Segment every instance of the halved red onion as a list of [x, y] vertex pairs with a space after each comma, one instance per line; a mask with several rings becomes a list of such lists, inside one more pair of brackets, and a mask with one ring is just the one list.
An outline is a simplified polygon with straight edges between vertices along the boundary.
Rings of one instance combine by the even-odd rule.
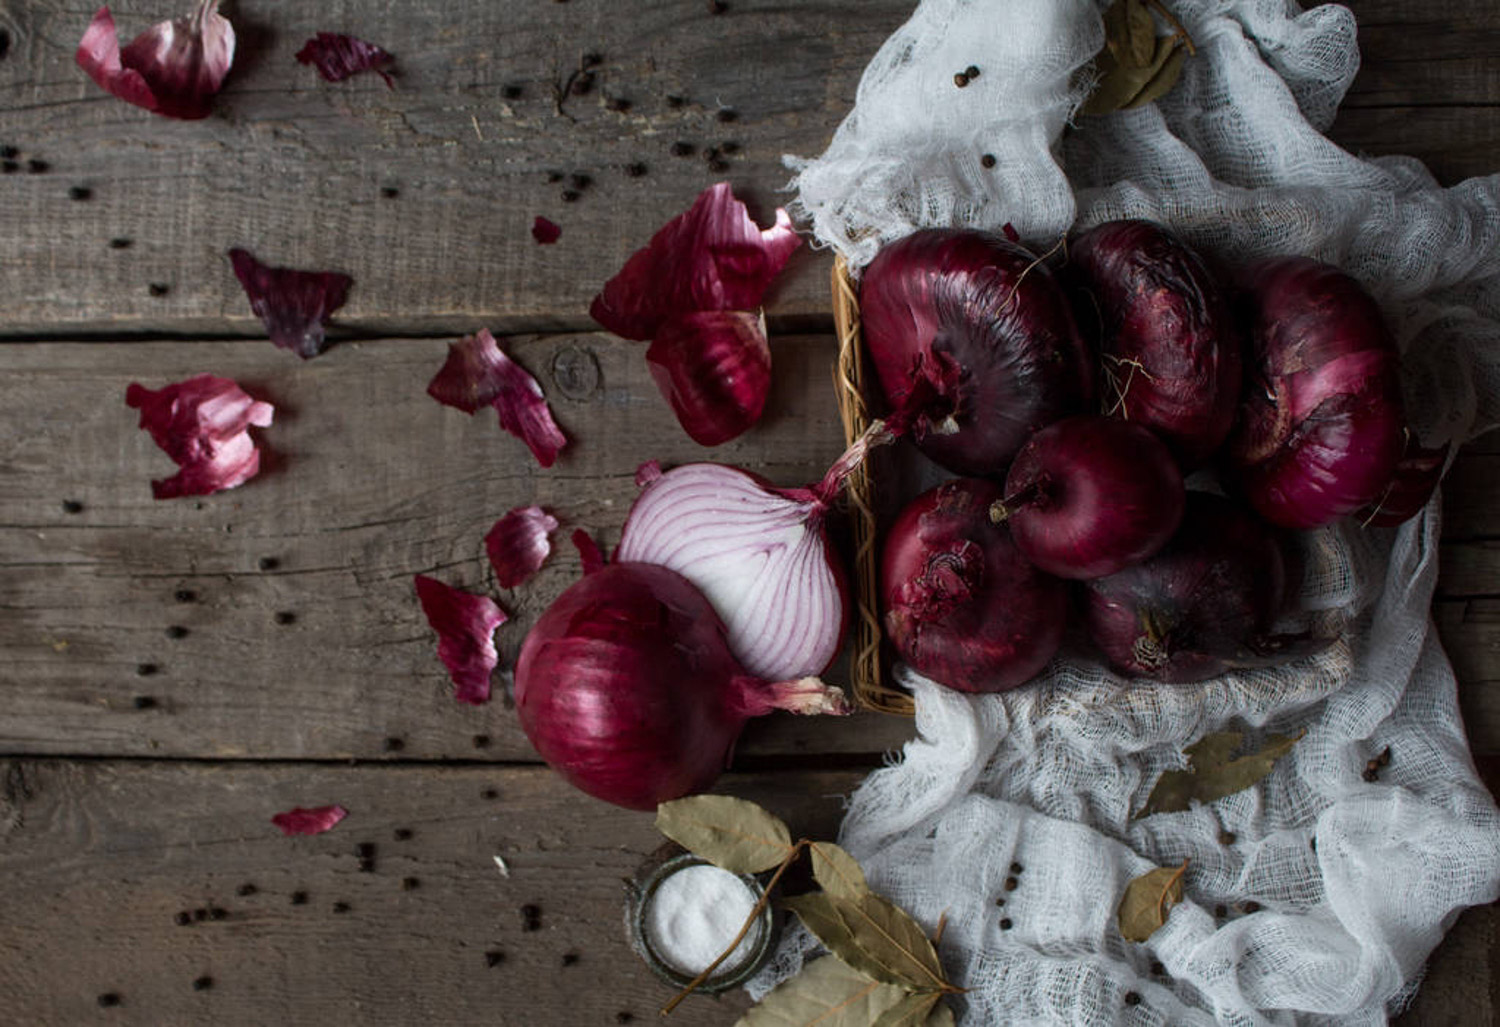
[[735, 310], [691, 312], [668, 320], [661, 325], [646, 354], [651, 374], [689, 436], [701, 445], [714, 446], [733, 439], [755, 424], [763, 413], [771, 382], [771, 356], [763, 317], [757, 313]]
[[582, 571], [585, 576], [594, 574], [606, 566], [606, 561], [603, 552], [594, 538], [584, 529], [580, 528], [574, 530], [571, 535], [571, 540], [579, 554], [582, 566]]
[[440, 403], [474, 414], [483, 406], [493, 406], [499, 417], [501, 428], [524, 441], [542, 467], [550, 467], [568, 440], [554, 421], [541, 387], [534, 377], [507, 356], [487, 329], [450, 345], [446, 362], [429, 384], [426, 392]]
[[560, 237], [562, 230], [560, 226], [545, 217], [539, 215], [535, 217], [531, 232], [536, 243], [546, 245], [556, 243]]
[[159, 114], [180, 119], [202, 119], [210, 113], [213, 96], [219, 91], [233, 61], [236, 35], [229, 21], [218, 13], [219, 0], [199, 0], [190, 15], [153, 25], [121, 50], [114, 21], [107, 5], [97, 10], [75, 53], [76, 62], [97, 84], [116, 97]]
[[513, 589], [525, 583], [543, 564], [551, 552], [550, 533], [558, 528], [558, 520], [538, 505], [511, 509], [497, 521], [485, 537], [486, 550], [500, 587]]
[[182, 469], [173, 477], [152, 482], [153, 497], [159, 499], [208, 494], [238, 486], [258, 474], [260, 457], [247, 428], [270, 426], [275, 410], [270, 403], [254, 400], [232, 380], [205, 374], [154, 391], [132, 382], [126, 390], [126, 405], [140, 410], [140, 425]]
[[313, 65], [324, 79], [335, 83], [363, 71], [373, 71], [380, 75], [390, 89], [395, 87], [392, 78], [386, 69], [395, 61], [394, 56], [378, 46], [346, 34], [319, 32], [314, 38], [307, 40], [295, 57], [300, 63]]
[[353, 278], [340, 272], [316, 272], [264, 265], [245, 249], [237, 248], [229, 251], [234, 272], [249, 299], [252, 311], [262, 320], [273, 343], [279, 347], [290, 349], [305, 360], [315, 356], [325, 349], [325, 325], [331, 315], [345, 303]]
[[1247, 270], [1242, 300], [1252, 347], [1238, 425], [1226, 448], [1235, 482], [1261, 516], [1282, 527], [1304, 529], [1320, 526], [1377, 501], [1391, 480], [1404, 449], [1405, 428], [1396, 345], [1373, 298], [1352, 277], [1331, 266], [1304, 257], [1283, 257], [1262, 262]]
[[476, 705], [487, 702], [490, 697], [490, 677], [498, 662], [498, 654], [493, 642], [493, 632], [509, 618], [490, 597], [466, 593], [425, 575], [416, 575], [415, 580], [416, 591], [424, 613], [430, 625], [439, 635], [438, 654], [456, 687], [455, 700]]
[[310, 808], [296, 807], [291, 810], [275, 814], [270, 820], [287, 836], [302, 835], [316, 835], [327, 831], [339, 823], [348, 815], [348, 811], [339, 804]]
[[829, 546], [824, 523], [829, 504], [842, 479], [837, 469], [815, 489], [777, 489], [755, 474], [721, 464], [698, 463], [672, 468], [647, 483], [627, 516], [615, 559], [659, 565], [680, 573], [700, 589], [726, 624], [729, 649], [752, 674], [777, 681], [821, 673], [835, 658], [845, 635], [848, 612], [846, 575]]
[[734, 197], [729, 183], [720, 182], [701, 193], [691, 208], [659, 229], [646, 247], [636, 252], [593, 300], [589, 313], [600, 325], [622, 337], [642, 341], [654, 338], [666, 321], [692, 311], [754, 310], [759, 307], [770, 284], [800, 242], [784, 209], [777, 209], [775, 225], [762, 231], [749, 216], [745, 206]]

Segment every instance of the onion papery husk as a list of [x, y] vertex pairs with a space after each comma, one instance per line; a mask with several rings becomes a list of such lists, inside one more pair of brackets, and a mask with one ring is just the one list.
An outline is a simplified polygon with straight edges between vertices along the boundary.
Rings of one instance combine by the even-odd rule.
[[1075, 324], [1067, 297], [1039, 257], [1005, 237], [971, 230], [932, 229], [919, 231], [884, 248], [865, 270], [860, 286], [863, 336], [882, 391], [891, 408], [902, 409], [913, 391], [926, 386], [934, 395], [916, 417], [913, 434], [918, 448], [939, 464], [958, 474], [1000, 474], [1027, 439], [1047, 423], [1093, 408], [1094, 385], [1090, 359]]
[[97, 84], [116, 97], [164, 116], [191, 120], [202, 119], [210, 114], [213, 101], [232, 65], [236, 42], [232, 24], [218, 12], [219, 0], [199, 0], [190, 14], [155, 24], [121, 49], [112, 15], [107, 5], [97, 10], [76, 51], [75, 61]]
[[759, 421], [771, 386], [771, 357], [764, 319], [758, 311], [705, 311], [688, 313], [664, 322], [645, 354], [651, 374], [687, 434], [702, 446], [715, 446], [734, 439]]

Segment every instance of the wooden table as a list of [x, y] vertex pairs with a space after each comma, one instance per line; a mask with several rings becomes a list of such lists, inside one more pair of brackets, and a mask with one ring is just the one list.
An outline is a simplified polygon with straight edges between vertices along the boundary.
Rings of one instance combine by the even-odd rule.
[[[909, 10], [909, 0], [792, 4], [731, 0], [721, 15], [699, 0], [234, 4], [241, 54], [213, 118], [196, 124], [158, 119], [103, 95], [72, 63], [91, 5], [0, 0], [0, 144], [20, 151], [0, 183], [0, 610], [0, 750], [0, 1019], [17, 1024], [608, 1024], [650, 1021], [668, 994], [625, 947], [621, 881], [661, 842], [650, 820], [577, 795], [537, 762], [504, 701], [476, 709], [456, 704], [410, 586], [418, 571], [478, 590], [495, 589], [479, 540], [497, 516], [517, 504], [540, 503], [614, 544], [639, 460], [699, 459], [650, 382], [639, 347], [593, 331], [586, 304], [628, 254], [710, 182], [727, 178], [762, 218], [785, 199], [782, 153], [816, 154], [848, 109], [863, 65]], [[1365, 66], [1333, 131], [1350, 148], [1422, 156], [1446, 182], [1494, 170], [1500, 156], [1500, 12], [1487, 0], [1360, 0]], [[1464, 451], [1447, 486], [1445, 564], [1435, 613], [1459, 676], [1476, 760], [1494, 783], [1500, 759], [1500, 446], [1482, 441]], [[170, 469], [122, 402], [129, 381], [159, 386], [205, 370], [233, 377], [278, 405], [267, 470], [248, 487], [199, 500], [152, 501], [147, 483]], [[813, 479], [841, 447], [827, 371], [832, 353], [826, 254], [799, 252], [770, 307], [777, 380], [765, 424], [713, 454], [790, 484]], [[843, 795], [911, 730], [904, 721], [862, 716], [836, 723], [774, 719], [752, 727], [723, 788], [771, 804], [801, 832], [832, 835]], [[451, 339], [486, 325], [539, 377], [574, 445], [545, 472], [487, 416], [468, 418], [423, 394]], [[266, 343], [223, 254], [237, 245], [279, 265], [347, 270], [356, 283], [328, 353], [306, 363]], [[1496, 910], [1465, 913], [1436, 957], [1407, 1024], [1490, 1023], [1500, 1007]], [[317, 30], [351, 31], [399, 54], [397, 88], [369, 76], [329, 85], [292, 57]], [[508, 662], [537, 612], [577, 575], [577, 557], [561, 550], [532, 586], [498, 595], [514, 616], [497, 639]], [[284, 839], [268, 823], [278, 809], [343, 803], [350, 818], [321, 837]], [[676, 1024], [731, 1024], [746, 1001], [693, 999]], [[115, 11], [127, 37], [187, 0], [139, 0]], [[528, 231], [539, 213], [563, 226], [559, 244], [539, 247]], [[584, 62], [592, 65], [588, 91], [559, 92]], [[540, 908], [540, 930], [526, 930], [525, 905]]]

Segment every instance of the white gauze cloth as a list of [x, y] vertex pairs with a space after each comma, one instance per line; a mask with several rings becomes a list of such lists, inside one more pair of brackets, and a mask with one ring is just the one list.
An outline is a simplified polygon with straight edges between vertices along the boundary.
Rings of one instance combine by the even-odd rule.
[[[940, 949], [965, 1027], [996, 1024], [1381, 1024], [1413, 996], [1426, 959], [1461, 910], [1500, 895], [1500, 815], [1473, 767], [1458, 710], [1455, 678], [1430, 620], [1442, 515], [1438, 500], [1398, 530], [1365, 530], [1348, 523], [1307, 534], [1302, 618], [1344, 627], [1341, 642], [1311, 659], [1183, 687], [1124, 681], [1081, 655], [1057, 659], [1032, 685], [1004, 695], [962, 696], [900, 670], [916, 697], [918, 735], [896, 764], [873, 773], [852, 798], [840, 837], [878, 888], [932, 929], [946, 915]], [[882, 244], [925, 226], [1014, 227], [1044, 244], [1071, 228], [1123, 217], [1152, 217], [1230, 263], [1268, 254], [1302, 253], [1345, 267], [1379, 299], [1402, 348], [1408, 410], [1424, 444], [1460, 443], [1498, 423], [1500, 392], [1500, 175], [1443, 188], [1411, 158], [1357, 159], [1322, 136], [1358, 66], [1353, 15], [1334, 5], [1303, 12], [1285, 0], [1167, 0], [1198, 46], [1178, 85], [1156, 105], [1100, 117], [1072, 116], [1089, 86], [1089, 62], [1102, 43], [1101, 5], [1088, 0], [925, 0], [866, 69], [853, 109], [820, 159], [791, 159], [800, 208], [820, 239], [862, 268]], [[1132, 819], [1162, 771], [1183, 766], [1182, 749], [1212, 730], [1242, 729], [1253, 747], [1268, 733], [1307, 732], [1261, 785], [1191, 811]], [[1145, 944], [1123, 941], [1115, 912], [1127, 882], [1150, 868], [1186, 861], [1186, 899]], [[756, 998], [798, 969], [815, 944], [799, 929], [750, 988]], [[1366, 762], [1389, 746], [1392, 758], [1374, 783], [1362, 779]], [[972, 64], [982, 72], [961, 90], [952, 77]]]

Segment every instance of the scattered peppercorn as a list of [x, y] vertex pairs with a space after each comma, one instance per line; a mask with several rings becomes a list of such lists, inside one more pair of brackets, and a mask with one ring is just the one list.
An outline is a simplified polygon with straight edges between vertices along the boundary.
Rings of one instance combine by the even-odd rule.
[[712, 172], [719, 173], [727, 172], [731, 166], [729, 162], [716, 156], [708, 160], [707, 166]]
[[257, 893], [257, 886], [252, 883], [247, 882], [238, 886], [236, 890], [236, 894], [241, 897], [247, 897]]
[[675, 95], [669, 95], [665, 97], [668, 108], [679, 109], [686, 105], [687, 101], [686, 98]]
[[569, 179], [571, 185], [574, 189], [583, 190], [587, 188], [592, 184], [592, 177], [584, 173], [572, 173]]
[[728, 4], [723, 0], [708, 0], [707, 6], [708, 10], [711, 15], [720, 15], [726, 12], [728, 8]]
[[475, 749], [480, 749], [488, 748], [491, 744], [491, 737], [485, 734], [477, 734], [472, 736], [471, 743]]
[[739, 153], [741, 149], [740, 145], [737, 141], [729, 140], [721, 143], [719, 148], [722, 153], [728, 155], [733, 155]]
[[630, 177], [642, 177], [647, 174], [648, 168], [644, 163], [635, 162], [625, 166], [625, 173]]
[[150, 283], [148, 286], [148, 292], [153, 297], [160, 298], [166, 296], [170, 291], [170, 285], [165, 283]]
[[8, 160], [13, 160], [19, 157], [20, 152], [18, 148], [12, 145], [0, 146], [0, 158]]
[[170, 639], [181, 639], [186, 637], [189, 633], [189, 629], [181, 625], [171, 625], [165, 629], [166, 636]]
[[1002, 897], [995, 900], [995, 906], [1003, 908], [1006, 904], [1006, 899]]
[[547, 172], [546, 176], [546, 180], [549, 184], [553, 184], [562, 181], [564, 177], [563, 173], [560, 171], [552, 170]]
[[499, 950], [490, 950], [485, 953], [485, 960], [488, 967], [492, 968], [501, 964], [505, 958], [504, 952]]
[[674, 156], [682, 157], [691, 156], [695, 151], [693, 144], [683, 141], [677, 141], [672, 144], [670, 151]]
[[506, 99], [513, 100], [521, 98], [524, 94], [524, 90], [522, 86], [518, 84], [507, 84], [502, 89], [502, 96]]
[[1018, 879], [1013, 876], [1006, 878], [1003, 886], [1006, 891], [1014, 891], [1018, 886]]
[[9, 159], [0, 160], [0, 172], [7, 174], [12, 174], [20, 170], [20, 165], [17, 161]]
[[69, 188], [68, 195], [71, 200], [82, 202], [90, 200], [93, 195], [91, 188], [84, 186], [74, 186]]
[[480, 793], [481, 797], [486, 800], [493, 800], [498, 798], [499, 794], [497, 790], [492, 788], [487, 788]]
[[540, 930], [542, 909], [536, 904], [524, 904], [520, 910], [523, 920], [523, 930], [530, 932]]
[[195, 601], [197, 597], [194, 591], [186, 589], [179, 589], [174, 593], [174, 597], [177, 602], [184, 603], [191, 603]]
[[212, 977], [207, 975], [196, 978], [192, 983], [192, 988], [196, 991], [203, 991], [211, 989], [214, 982]]
[[110, 249], [121, 250], [129, 248], [134, 244], [132, 239], [125, 237], [118, 237], [110, 239], [109, 244]]
[[376, 846], [371, 842], [361, 842], [356, 847], [356, 853], [359, 858], [363, 860], [372, 860], [376, 854]]
[[290, 899], [292, 905], [304, 905], [308, 903], [309, 897], [307, 892], [298, 890], [292, 893]]
[[228, 911], [221, 907], [214, 906], [209, 908], [209, 919], [216, 921], [221, 921], [228, 918]]
[[403, 891], [412, 891], [417, 889], [420, 883], [418, 878], [414, 877], [404, 877], [401, 882], [401, 887]]
[[624, 113], [630, 111], [632, 104], [628, 99], [617, 97], [611, 97], [606, 100], [606, 108], [611, 111], [618, 113]]
[[1024, 871], [1024, 867], [1019, 862], [1011, 862], [1009, 869], [1011, 874], [1016, 875], [1020, 874]]
[[738, 112], [731, 108], [720, 108], [716, 113], [716, 119], [722, 123], [731, 123], [737, 121], [739, 117]]
[[971, 80], [980, 76], [980, 68], [972, 64], [965, 68], [963, 73], [967, 78]]
[[294, 624], [297, 619], [297, 615], [291, 611], [279, 611], [274, 616], [275, 623], [282, 626], [286, 626]]
[[587, 68], [599, 66], [603, 61], [603, 56], [596, 52], [590, 52], [583, 55], [581, 63], [583, 67]]
[[159, 668], [156, 664], [147, 662], [137, 664], [136, 672], [138, 676], [151, 676], [157, 673]]
[[157, 704], [157, 700], [153, 697], [148, 695], [137, 695], [132, 700], [132, 706], [138, 710], [147, 710], [156, 708]]
[[628, 1024], [634, 1021], [635, 1017], [633, 1013], [628, 1011], [621, 1011], [616, 1013], [616, 1022], [619, 1024]]
[[262, 557], [258, 562], [259, 569], [263, 571], [272, 571], [278, 569], [280, 565], [279, 559], [275, 557]]
[[192, 923], [192, 914], [188, 911], [184, 910], [174, 914], [174, 923], [179, 926], [186, 926]]
[[413, 836], [413, 831], [408, 828], [396, 828], [393, 833], [395, 840], [402, 841], [410, 840]]
[[1166, 974], [1166, 970], [1163, 964], [1159, 961], [1153, 960], [1150, 966], [1150, 973], [1155, 976], [1163, 976]]
[[398, 737], [386, 737], [382, 744], [383, 750], [387, 752], [398, 752], [403, 750], [405, 746], [404, 740]]
[[73, 514], [77, 514], [82, 512], [84, 508], [82, 502], [75, 500], [65, 500], [62, 504], [62, 508], [65, 513]]
[[1007, 931], [1011, 929], [1013, 925], [1012, 921], [1008, 918], [1004, 918], [999, 921], [999, 926], [1001, 930]]
[[50, 170], [51, 166], [49, 162], [36, 158], [32, 158], [27, 161], [27, 169], [29, 173], [38, 174], [46, 173]]
[[1233, 832], [1226, 830], [1221, 830], [1218, 835], [1218, 840], [1220, 844], [1227, 846], [1234, 845], [1237, 840], [1237, 835]]
[[965, 88], [969, 83], [969, 79], [967, 75], [962, 72], [959, 72], [954, 75], [954, 84], [959, 88]]
[[995, 167], [997, 162], [995, 157], [991, 154], [986, 153], [981, 156], [980, 161], [982, 167], [986, 169], [990, 169]]
[[332, 912], [336, 914], [342, 914], [351, 911], [351, 907], [347, 902], [341, 901], [333, 903]]
[[106, 992], [97, 996], [97, 1004], [101, 1007], [107, 1008], [120, 1006], [122, 1000], [119, 994], [112, 992]]
[[1252, 900], [1244, 903], [1242, 907], [1243, 911], [1248, 914], [1257, 912], [1262, 908], [1261, 904]]
[[1125, 993], [1124, 1002], [1127, 1006], [1135, 1006], [1140, 1004], [1142, 1000], [1138, 993], [1133, 991]]
[[399, 188], [392, 186], [386, 186], [381, 188], [380, 192], [382, 197], [388, 199], [394, 199], [399, 197], [400, 193]]
[[568, 952], [563, 955], [561, 959], [562, 966], [567, 967], [575, 965], [579, 962], [580, 958], [579, 954], [575, 952]]
[[193, 911], [194, 920], [201, 922], [208, 920], [208, 912], [207, 908], [198, 908]]

